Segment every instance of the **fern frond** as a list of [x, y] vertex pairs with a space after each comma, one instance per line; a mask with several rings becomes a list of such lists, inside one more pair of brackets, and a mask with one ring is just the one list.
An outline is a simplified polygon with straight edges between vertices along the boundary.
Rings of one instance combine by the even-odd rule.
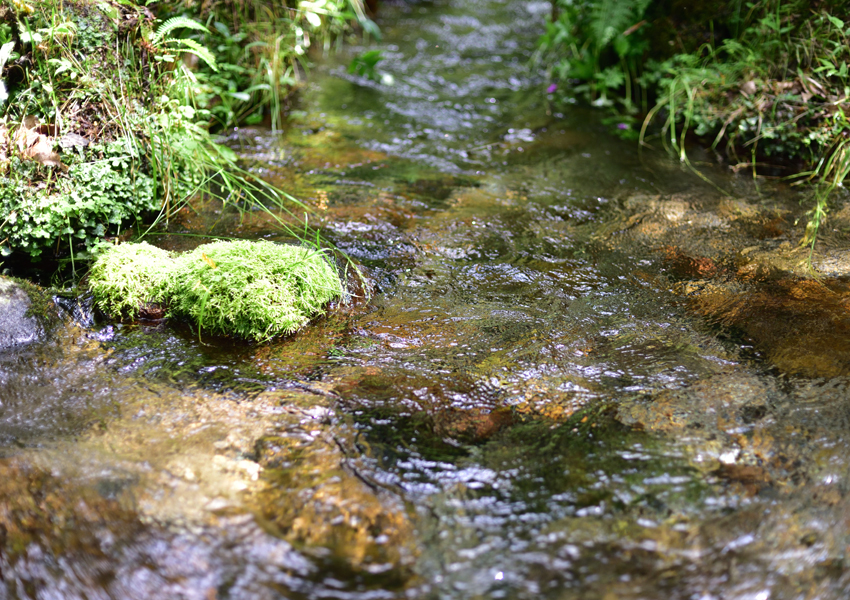
[[176, 39], [171, 38], [165, 41], [164, 45], [168, 46], [169, 49], [176, 52], [184, 52], [193, 54], [206, 63], [212, 69], [218, 73], [218, 68], [215, 57], [208, 49], [194, 40], [186, 38]]
[[181, 16], [170, 18], [162, 23], [156, 31], [151, 36], [149, 42], [156, 46], [166, 40], [166, 36], [171, 32], [177, 29], [186, 28], [209, 33], [209, 30], [202, 24], [192, 19]]
[[649, 0], [600, 0], [592, 4], [589, 27], [593, 39], [599, 49], [604, 48], [618, 35], [622, 34], [626, 29], [640, 20], [649, 4]]

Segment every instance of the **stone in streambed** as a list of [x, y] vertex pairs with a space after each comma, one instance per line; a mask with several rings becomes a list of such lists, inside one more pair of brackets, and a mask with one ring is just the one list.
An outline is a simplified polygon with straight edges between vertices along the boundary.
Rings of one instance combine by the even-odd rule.
[[0, 277], [0, 350], [33, 342], [40, 338], [44, 330], [43, 324], [33, 312], [33, 300], [23, 286], [8, 278]]
[[151, 308], [188, 321], [207, 333], [233, 336], [256, 341], [267, 341], [276, 336], [293, 334], [316, 316], [324, 314], [328, 303], [342, 296], [344, 291], [338, 272], [324, 251], [315, 248], [272, 243], [268, 241], [233, 240], [205, 244], [188, 253], [175, 255], [144, 243], [119, 245], [109, 249], [96, 260], [89, 274], [89, 284], [96, 306], [105, 313], [114, 317], [127, 316], [134, 318], [151, 313]]

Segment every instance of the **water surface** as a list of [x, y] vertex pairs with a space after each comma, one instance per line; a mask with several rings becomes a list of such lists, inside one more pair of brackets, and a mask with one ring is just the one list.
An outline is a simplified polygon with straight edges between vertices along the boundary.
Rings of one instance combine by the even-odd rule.
[[[352, 47], [315, 70], [285, 133], [250, 128], [229, 132], [227, 139], [254, 172], [282, 186], [316, 210], [310, 221], [365, 270], [366, 289], [350, 277], [352, 297], [310, 328], [290, 339], [260, 346], [198, 337], [180, 324], [67, 324], [53, 340], [0, 358], [1, 575], [9, 598], [400, 598], [727, 599], [844, 598], [846, 589], [848, 368], [846, 282], [792, 278], [751, 259], [762, 251], [796, 244], [798, 200], [780, 187], [760, 188], [709, 166], [703, 169], [731, 195], [725, 196], [661, 152], [638, 153], [634, 144], [613, 138], [594, 112], [575, 105], [551, 106], [543, 72], [530, 61], [549, 3], [490, 0], [446, 0], [381, 6], [383, 71], [393, 78], [390, 86], [346, 74], [345, 63], [363, 47]], [[272, 219], [209, 204], [200, 203], [171, 225], [170, 232], [284, 239]], [[175, 235], [156, 238], [163, 247], [188, 248], [199, 239]]]

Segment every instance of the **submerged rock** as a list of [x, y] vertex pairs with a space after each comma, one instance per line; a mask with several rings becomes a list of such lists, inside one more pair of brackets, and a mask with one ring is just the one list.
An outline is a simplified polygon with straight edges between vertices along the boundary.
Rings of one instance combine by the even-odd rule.
[[19, 345], [28, 344], [40, 338], [44, 330], [44, 323], [33, 312], [33, 300], [28, 292], [23, 286], [8, 278], [0, 277], [0, 350]]

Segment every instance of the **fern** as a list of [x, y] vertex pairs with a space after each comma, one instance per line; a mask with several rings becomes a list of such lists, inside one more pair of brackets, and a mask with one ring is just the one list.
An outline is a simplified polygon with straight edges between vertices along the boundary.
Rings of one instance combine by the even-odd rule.
[[589, 29], [593, 40], [598, 50], [605, 48], [617, 37], [642, 18], [645, 11], [651, 0], [599, 0], [592, 3], [590, 14]]
[[171, 40], [174, 51], [184, 52], [193, 54], [208, 64], [210, 68], [217, 72], [218, 70], [215, 57], [206, 47], [191, 39], [185, 38], [181, 39]]
[[155, 46], [161, 43], [166, 43], [171, 40], [166, 39], [166, 36], [174, 30], [182, 28], [191, 29], [208, 33], [210, 32], [204, 25], [192, 19], [181, 16], [169, 19], [162, 23], [156, 31], [150, 37], [149, 42]]
[[172, 32], [179, 29], [189, 29], [209, 33], [208, 29], [199, 22], [182, 16], [178, 16], [167, 20], [160, 25], [156, 31], [150, 34], [148, 41], [154, 46], [160, 46], [176, 53], [190, 53], [202, 60], [212, 69], [217, 72], [218, 68], [215, 57], [209, 49], [191, 38], [173, 38], [167, 36]]

